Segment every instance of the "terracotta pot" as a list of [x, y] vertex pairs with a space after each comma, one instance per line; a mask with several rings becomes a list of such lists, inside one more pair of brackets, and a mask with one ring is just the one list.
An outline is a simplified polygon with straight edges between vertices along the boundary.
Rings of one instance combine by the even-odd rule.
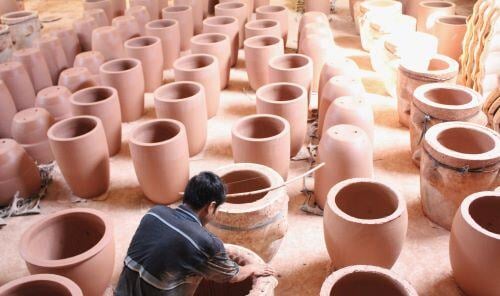
[[106, 135], [101, 120], [93, 116], [75, 116], [55, 123], [48, 131], [49, 142], [56, 161], [63, 176], [70, 188], [73, 194], [82, 198], [92, 198], [97, 197], [107, 192], [109, 185], [109, 157], [108, 146], [106, 140]]
[[174, 6], [191, 6], [192, 10], [193, 23], [194, 29], [194, 34], [196, 35], [201, 33], [203, 28], [203, 5], [202, 1], [198, 0], [174, 0]]
[[[203, 6], [203, 15], [205, 19], [211, 15], [214, 15], [214, 7], [217, 3], [218, 5], [219, 0], [202, 0]], [[167, 1], [169, 0], [165, 0]]]
[[318, 163], [324, 162], [325, 166], [315, 173], [315, 183], [314, 187], [316, 202], [321, 208], [325, 208], [327, 196], [331, 188], [341, 181], [353, 178], [373, 178], [373, 154], [371, 141], [365, 131], [357, 126], [343, 124], [334, 126], [325, 131], [318, 148]]
[[0, 64], [0, 80], [3, 80], [11, 95], [14, 101], [15, 106], [18, 111], [29, 108], [34, 106], [35, 96], [35, 92], [29, 75], [23, 65], [19, 62], [12, 61]]
[[321, 22], [312, 22], [314, 23], [309, 23], [304, 26], [301, 31], [300, 37], [299, 37], [297, 45], [298, 51], [299, 53], [303, 51], [304, 50], [303, 45], [305, 37], [309, 35], [320, 35], [326, 39], [326, 40], [330, 40], [333, 44], [333, 40], [334, 40], [332, 31], [328, 24], [325, 24]]
[[284, 54], [283, 40], [281, 38], [273, 36], [267, 36], [256, 36], [245, 40], [245, 44], [244, 48], [245, 52], [245, 62], [249, 83], [252, 89], [256, 90], [269, 82], [268, 64], [271, 59], [277, 56], [280, 56]]
[[[189, 176], [189, 155], [188, 142], [184, 125], [178, 121], [170, 119], [155, 119], [142, 124], [133, 131], [129, 143], [131, 156], [134, 164], [135, 171], [141, 187], [144, 193], [148, 199], [155, 203], [162, 204], [170, 204], [180, 200], [179, 192], [183, 191], [188, 182]], [[169, 182], [164, 182], [164, 180], [169, 180]]]
[[94, 77], [87, 68], [83, 67], [73, 67], [67, 69], [63, 71], [59, 77], [58, 85], [68, 88], [71, 92], [75, 92], [82, 89], [98, 85], [98, 84]]
[[113, 156], [120, 152], [121, 144], [121, 119], [120, 106], [117, 90], [111, 87], [99, 86], [95, 87], [89, 87], [75, 92], [70, 98], [70, 102], [72, 111], [75, 116], [84, 115], [95, 116], [101, 120], [105, 133], [108, 146], [109, 156]]
[[[83, 295], [94, 296], [102, 295], [110, 283], [113, 272], [115, 254], [114, 233], [112, 221], [102, 212], [92, 209], [77, 208], [59, 211], [44, 217], [35, 223], [22, 235], [19, 250], [31, 274], [48, 273], [66, 277], [73, 281], [81, 288]], [[48, 248], [38, 248], [43, 244]]]
[[246, 116], [238, 120], [232, 127], [232, 146], [233, 158], [235, 163], [255, 163], [264, 165], [273, 169], [281, 175], [286, 181], [290, 162], [290, 150], [291, 145], [290, 126], [287, 120], [275, 115], [265, 114], [254, 115]]
[[73, 27], [77, 35], [80, 44], [83, 51], [90, 51], [92, 48], [92, 31], [98, 27], [98, 25], [95, 19], [91, 17], [85, 17], [78, 19], [73, 22]]
[[304, 35], [303, 43], [301, 43], [301, 47], [299, 53], [309, 56], [313, 62], [313, 70], [312, 91], [318, 91], [319, 81], [321, 72], [323, 67], [327, 60], [334, 56], [336, 51], [335, 46], [332, 40], [323, 36], [314, 34]]
[[189, 147], [189, 154], [191, 157], [201, 152], [205, 146], [207, 137], [207, 117], [204, 86], [196, 82], [180, 81], [182, 82], [174, 82], [160, 87], [154, 92], [156, 113], [158, 118], [162, 118], [173, 119], [181, 122], [185, 126]]
[[441, 16], [454, 15], [455, 13], [456, 6], [454, 2], [439, 0], [441, 1], [430, 0], [432, 1], [422, 1], [418, 3], [417, 14], [417, 30], [422, 32], [431, 33], [433, 32], [434, 28], [437, 18]]
[[451, 228], [453, 218], [465, 197], [476, 192], [488, 190], [493, 190], [500, 185], [500, 135], [487, 128], [473, 123], [463, 122], [445, 122], [433, 126], [425, 133], [420, 165], [420, 189], [423, 212], [430, 220], [447, 229]]
[[0, 296], [19, 295], [34, 295], [35, 292], [37, 295], [46, 296], [52, 295], [55, 296], [83, 296], [81, 289], [72, 281], [67, 278], [51, 274], [39, 274], [37, 275], [26, 276], [12, 281], [0, 287]]
[[462, 44], [467, 27], [466, 23], [467, 17], [465, 16], [459, 16], [442, 16], [437, 18], [434, 28], [433, 34], [437, 37], [439, 41], [438, 46], [438, 53], [448, 56], [458, 61], [462, 53]]
[[42, 53], [49, 68], [51, 76], [52, 82], [55, 83], [58, 81], [60, 73], [64, 70], [71, 66], [70, 65], [67, 60], [62, 43], [58, 37], [47, 35], [43, 35], [38, 41], [38, 47]]
[[93, 75], [99, 75], [99, 69], [101, 65], [105, 62], [105, 59], [103, 55], [98, 51], [88, 51], [78, 54], [75, 58], [75, 60], [73, 66], [76, 67], [83, 67], [87, 68], [89, 72]]
[[279, 22], [275, 20], [262, 19], [260, 20], [255, 20], [247, 22], [245, 26], [245, 38], [247, 39], [256, 36], [266, 35], [267, 36], [274, 36], [279, 38], [283, 37], [282, 36], [281, 30]]
[[55, 122], [68, 118], [72, 116], [69, 100], [71, 93], [66, 87], [62, 86], [51, 86], [44, 89], [39, 92], [35, 100], [35, 107], [43, 108], [48, 111], [53, 118]]
[[320, 77], [318, 87], [318, 98], [322, 99], [321, 98], [323, 94], [323, 89], [330, 79], [336, 76], [342, 75], [357, 80], [361, 81], [360, 69], [356, 63], [352, 59], [340, 57], [335, 57], [326, 61], [320, 73]]
[[161, 15], [161, 11], [159, 5], [159, 0], [130, 0], [130, 6], [143, 6], [147, 8], [149, 14], [151, 19], [149, 20], [154, 20], [159, 18]]
[[229, 2], [225, 3], [220, 3], [215, 6], [215, 16], [230, 16], [234, 17], [238, 20], [239, 28], [239, 48], [243, 48], [243, 42], [246, 38], [245, 37], [245, 25], [248, 20], [248, 8], [245, 3], [237, 2]]
[[248, 21], [252, 19], [252, 15], [254, 11], [255, 7], [255, 0], [220, 0], [217, 2], [221, 3], [234, 2], [238, 2], [243, 3], [246, 5], [248, 14], [247, 17], [247, 19]]
[[146, 35], [151, 36], [155, 36], [161, 39], [162, 45], [164, 65], [163, 64], [164, 69], [171, 69], [175, 60], [180, 56], [180, 46], [181, 39], [180, 35], [179, 22], [173, 19], [163, 19], [152, 21], [146, 24]]
[[126, 8], [126, 0], [111, 0], [112, 3], [113, 17], [116, 17], [124, 15]]
[[[337, 183], [329, 190], [323, 219], [325, 240], [330, 257], [335, 268], [337, 269], [353, 265], [363, 264], [391, 268], [399, 257], [405, 240], [408, 224], [408, 216], [405, 199], [402, 195], [387, 184], [370, 179], [360, 178], [354, 178]], [[363, 244], [359, 243], [360, 238], [363, 238]]]
[[279, 56], [277, 56], [269, 60], [268, 66], [269, 72], [269, 83], [284, 82], [293, 83], [298, 84], [305, 88], [307, 96], [309, 97], [310, 90], [313, 73], [313, 67], [312, 60], [308, 56], [300, 54], [286, 54]]
[[117, 27], [120, 32], [121, 37], [123, 41], [126, 41], [132, 38], [139, 37], [141, 34], [140, 27], [139, 29], [139, 24], [134, 16], [120, 16], [115, 18], [112, 21], [112, 26]]
[[52, 35], [53, 35], [59, 38], [62, 44], [65, 54], [67, 62], [72, 65], [77, 54], [78, 54], [82, 51], [80, 43], [77, 35], [74, 29], [69, 27], [65, 28], [62, 28], [52, 31]]
[[108, 19], [108, 17], [103, 9], [98, 8], [94, 9], [84, 10], [83, 17], [86, 18], [92, 18], [96, 21], [97, 27], [107, 26], [111, 24], [111, 19]]
[[18, 11], [19, 9], [17, 2], [17, 0], [4, 0], [0, 5], [0, 15], [2, 15], [11, 12]]
[[325, 25], [326, 27], [330, 27], [328, 18], [324, 13], [315, 11], [308, 11], [310, 12], [305, 12], [302, 16], [299, 23], [298, 32], [298, 39], [296, 40], [300, 40], [301, 36], [301, 32], [303, 28], [307, 25], [311, 23], [321, 23]]
[[132, 6], [127, 9], [125, 13], [126, 16], [131, 16], [135, 17], [139, 25], [140, 35], [145, 35], [145, 25], [153, 19], [150, 15], [146, 7], [141, 5], [137, 6]]
[[11, 127], [12, 119], [17, 112], [15, 104], [11, 94], [5, 83], [0, 79], [0, 97], [2, 98], [0, 101], [0, 138], [11, 138]]
[[192, 15], [192, 8], [189, 6], [174, 6], [162, 9], [163, 19], [174, 19], [178, 21], [179, 25], [181, 42], [180, 43], [180, 47], [181, 51], [185, 51], [190, 49], [190, 40], [194, 33], [194, 27]]
[[367, 1], [363, 1], [359, 2], [359, 5], [356, 5], [354, 11], [354, 21], [356, 30], [359, 34], [360, 28], [360, 21], [363, 19], [364, 15], [371, 11], [374, 11], [378, 13], [385, 14], [389, 17], [393, 17], [394, 15], [398, 15], [402, 14], [402, 3], [398, 1], [390, 0], [369, 0]]
[[376, 42], [386, 36], [395, 35], [403, 36], [416, 32], [416, 18], [407, 15], [399, 14], [394, 14], [389, 17], [386, 13], [382, 13], [377, 11], [372, 11], [365, 14], [365, 16], [360, 21], [360, 34], [362, 49], [368, 52], [371, 52]]
[[230, 80], [231, 56], [231, 46], [229, 37], [227, 35], [218, 33], [205, 33], [195, 36], [191, 40], [191, 53], [196, 54], [208, 54], [212, 55], [216, 57], [218, 61], [220, 72], [220, 85], [221, 89], [226, 88], [229, 80]]
[[219, 66], [217, 58], [215, 56], [204, 54], [192, 54], [180, 58], [176, 60], [173, 67], [174, 71], [175, 81], [192, 81], [197, 82], [203, 85], [205, 90], [208, 118], [214, 117], [218, 112], [220, 101], [220, 83]]
[[123, 57], [125, 55], [124, 51], [123, 42], [120, 32], [116, 27], [110, 26], [106, 26], [95, 29], [92, 34], [92, 50], [101, 52], [105, 58], [106, 61]]
[[331, 14], [330, 13], [331, 5], [330, 0], [304, 0], [305, 4], [305, 10], [306, 12], [313, 11], [321, 12], [327, 15]]
[[284, 41], [285, 46], [286, 46], [288, 34], [288, 12], [286, 7], [281, 5], [266, 5], [260, 7], [256, 9], [256, 20], [266, 19], [270, 19], [278, 21], [281, 31], [281, 36]]
[[152, 92], [162, 84], [163, 80], [163, 55], [162, 44], [160, 38], [153, 36], [146, 36], [142, 37], [137, 37], [129, 40], [124, 44], [126, 55], [130, 58], [138, 59], [141, 62], [143, 70], [145, 85], [145, 92]]
[[5, 14], [0, 17], [2, 24], [8, 25], [10, 33], [13, 43], [15, 49], [19, 49], [32, 47], [39, 38], [40, 36], [41, 26], [39, 18], [37, 11], [23, 10], [20, 11], [12, 12]]
[[107, 25], [110, 25], [109, 21], [111, 21], [114, 17], [113, 7], [111, 1], [112, 0], [84, 0], [83, 3], [84, 10], [97, 9], [103, 9], [107, 17], [108, 21]]
[[27, 48], [18, 50], [13, 53], [12, 60], [21, 63], [24, 67], [28, 74], [32, 83], [35, 93], [37, 93], [42, 89], [53, 85], [49, 69], [44, 57], [41, 52], [39, 48]]
[[497, 213], [500, 211], [500, 192], [478, 192], [467, 197], [461, 204], [453, 221], [450, 238], [450, 260], [453, 271], [453, 277], [462, 290], [469, 295], [476, 295], [481, 296], [500, 294], [500, 288], [497, 281], [493, 279], [500, 277], [500, 271], [498, 270], [500, 254], [500, 227]]
[[254, 0], [254, 11], [256, 11], [256, 9], [262, 6], [265, 6], [270, 4], [270, 0]]
[[209, 17], [203, 21], [203, 33], [218, 33], [227, 35], [229, 38], [231, 46], [231, 66], [235, 66], [238, 60], [239, 44], [239, 30], [238, 21], [235, 17], [229, 16], [219, 16], [215, 17]]
[[16, 193], [19, 193], [19, 197], [30, 197], [38, 193], [41, 187], [41, 181], [38, 169], [34, 161], [16, 141], [12, 139], [7, 139], [5, 138], [0, 140], [0, 206], [6, 206], [10, 204]]

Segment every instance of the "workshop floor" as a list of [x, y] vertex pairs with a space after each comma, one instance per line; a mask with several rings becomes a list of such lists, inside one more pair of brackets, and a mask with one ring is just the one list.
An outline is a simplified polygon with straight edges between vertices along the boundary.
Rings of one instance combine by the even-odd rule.
[[[406, 199], [409, 215], [409, 225], [407, 239], [400, 257], [393, 269], [409, 281], [418, 291], [420, 295], [437, 296], [462, 295], [453, 280], [448, 255], [449, 232], [433, 224], [423, 216], [419, 199], [419, 171], [411, 162], [409, 150], [409, 131], [398, 124], [395, 99], [387, 96], [380, 80], [371, 68], [368, 54], [361, 50], [359, 37], [355, 34], [353, 24], [348, 12], [348, 0], [337, 0], [337, 13], [333, 17], [332, 25], [337, 45], [343, 49], [345, 55], [356, 61], [362, 70], [363, 80], [374, 111], [376, 124], [374, 152], [376, 179], [387, 182], [403, 193]], [[131, 161], [127, 142], [130, 131], [141, 122], [155, 117], [151, 94], [146, 95], [147, 113], [140, 121], [123, 125], [123, 140], [121, 153], [111, 160], [111, 187], [106, 200], [81, 202], [72, 197], [60, 173], [56, 172], [47, 196], [42, 203], [42, 215], [73, 207], [86, 207], [98, 209], [108, 214], [114, 222], [116, 241], [116, 261], [112, 285], [116, 284], [129, 242], [141, 218], [152, 205], [144, 197], [138, 184]], [[321, 217], [305, 214], [300, 209], [306, 198], [301, 192], [301, 181], [287, 188], [290, 197], [289, 212], [289, 230], [278, 253], [271, 263], [279, 272], [279, 284], [276, 295], [318, 295], [323, 281], [331, 271], [323, 237], [323, 223]], [[231, 127], [233, 122], [243, 116], [255, 113], [255, 103], [251, 94], [245, 95], [243, 90], [249, 88], [245, 71], [244, 60], [240, 60], [236, 68], [232, 70], [230, 87], [222, 93], [219, 115], [209, 122], [209, 138], [205, 151], [191, 160], [191, 173], [194, 174], [202, 170], [212, 170], [232, 162], [231, 151]], [[22, 233], [42, 216], [34, 216], [9, 218], [5, 227], [0, 230], [0, 284], [27, 275], [28, 271], [18, 252], [18, 246]], [[45, 24], [45, 30], [69, 24], [81, 14], [81, 0], [26, 0], [26, 8], [37, 9], [44, 20], [56, 20]], [[298, 17], [293, 11], [290, 18], [289, 48], [295, 48]], [[290, 166], [290, 178], [308, 170], [306, 161], [295, 161]], [[457, 13], [464, 14], [470, 13], [473, 1], [459, 0]], [[271, 3], [285, 3], [292, 8], [294, 0], [276, 0]], [[172, 73], [167, 73], [167, 82], [171, 81]]]

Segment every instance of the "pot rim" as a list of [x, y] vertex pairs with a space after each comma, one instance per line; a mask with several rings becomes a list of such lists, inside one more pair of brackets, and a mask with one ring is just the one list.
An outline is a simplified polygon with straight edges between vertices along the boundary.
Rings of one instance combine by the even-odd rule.
[[[179, 26], [179, 24], [178, 20], [174, 19], [155, 19], [157, 20], [148, 21], [150, 22], [146, 23], [145, 28], [149, 30], [157, 30], [174, 29]], [[168, 25], [160, 27], [153, 27], [154, 24], [168, 24]]]
[[[360, 4], [359, 8], [362, 13], [365, 13], [374, 9], [383, 9], [392, 8], [390, 9], [399, 8], [397, 9], [402, 8], [402, 6], [401, 2], [393, 0], [367, 0], [369, 1], [364, 1]], [[388, 4], [386, 5], [380, 5], [382, 4]]]
[[[134, 128], [129, 139], [129, 143], [137, 146], [144, 147], [152, 147], [161, 146], [176, 141], [186, 133], [184, 125], [179, 121], [172, 119], [167, 119], [163, 118], [161, 119], [155, 119], [149, 120], [145, 122]], [[136, 134], [141, 130], [153, 125], [157, 124], [160, 123], [168, 123], [176, 126], [180, 129], [174, 136], [162, 141], [151, 143], [147, 143], [136, 139]]]
[[[213, 32], [215, 33], [202, 33], [192, 37], [190, 41], [191, 41], [192, 44], [203, 45], [207, 45], [218, 44], [226, 42], [230, 42], [229, 38], [227, 34], [217, 33]], [[206, 37], [209, 36], [214, 36], [221, 37], [223, 38], [214, 42], [204, 42], [200, 41], [201, 37]]]
[[[104, 63], [99, 67], [99, 71], [100, 73], [109, 74], [122, 74], [134, 71], [140, 66], [142, 67], [142, 63], [138, 59], [132, 58], [118, 58], [120, 59], [115, 59], [108, 61]], [[105, 69], [110, 66], [109, 65], [122, 62], [126, 62], [125, 61], [134, 63], [134, 66], [129, 68], [130, 69], [115, 71]]]
[[[435, 54], [430, 60], [439, 60], [449, 65], [446, 69], [438, 70], [430, 70], [426, 69], [425, 71], [420, 71], [415, 69], [411, 69], [408, 65], [404, 65], [404, 63], [400, 63], [399, 69], [412, 75], [419, 76], [432, 76], [434, 80], [440, 79], [441, 80], [446, 80], [450, 79], [454, 76], [458, 75], [459, 70], [459, 66], [458, 62], [451, 58], [445, 55], [439, 54]], [[438, 76], [447, 76], [442, 78]]]
[[[419, 4], [419, 6], [432, 9], [442, 9], [455, 8], [456, 6], [457, 5], [453, 2], [444, 0], [439, 1], [435, 0], [427, 0], [425, 1], [421, 1]], [[447, 6], [434, 6], [430, 4], [447, 4]]]
[[[261, 49], [276, 46], [282, 44], [283, 41], [282, 38], [271, 35], [258, 35], [245, 39], [244, 43], [244, 47], [246, 48], [257, 49]], [[275, 39], [272, 41], [276, 41], [275, 43], [268, 45], [259, 45], [251, 44], [252, 42], [253, 41], [258, 39]]]
[[[203, 20], [203, 25], [211, 26], [215, 27], [226, 26], [230, 25], [234, 23], [238, 24], [238, 20], [236, 17], [232, 16], [214, 16], [210, 17], [207, 17], [207, 18]], [[216, 24], [211, 22], [211, 21], [216, 20], [221, 20], [223, 19], [230, 19], [231, 21], [230, 23], [220, 24]]]
[[13, 280], [0, 287], [0, 294], [7, 292], [11, 289], [26, 284], [36, 282], [51, 282], [63, 287], [70, 292], [72, 296], [83, 296], [83, 293], [78, 285], [69, 278], [54, 274], [45, 274], [41, 273], [43, 274], [38, 274], [26, 276]]
[[162, 15], [163, 13], [174, 14], [183, 14], [187, 12], [191, 12], [192, 11], [192, 7], [187, 5], [175, 5], [177, 6], [172, 6], [164, 7], [162, 10]]
[[214, 9], [223, 10], [233, 10], [245, 8], [245, 10], [247, 6], [246, 3], [240, 2], [234, 2], [230, 1], [232, 2], [226, 2], [220, 3], [214, 6]]
[[[285, 72], [291, 72], [300, 70], [312, 67], [312, 59], [306, 55], [297, 53], [289, 53], [282, 55], [276, 56], [270, 59], [268, 64], [270, 68], [280, 71]], [[307, 63], [299, 67], [287, 68], [277, 66], [276, 63], [281, 60], [285, 60], [290, 58], [299, 58], [307, 61]]]
[[[124, 44], [124, 48], [129, 49], [135, 50], [146, 49], [158, 46], [160, 43], [161, 45], [161, 40], [159, 37], [147, 35], [148, 36], [141, 36], [132, 38], [127, 40]], [[154, 40], [154, 42], [150, 44], [146, 45], [135, 46], [130, 44], [138, 40]]]
[[117, 27], [110, 25], [105, 25], [107, 26], [103, 26], [95, 28], [92, 32], [92, 38], [94, 38], [94, 34], [98, 35], [98, 34], [102, 36], [104, 34], [116, 34], [122, 36], [120, 35], [120, 31]]
[[[267, 14], [280, 13], [284, 11], [286, 11], [286, 7], [282, 5], [268, 4], [270, 5], [265, 5], [257, 7], [255, 11], [258, 13]], [[276, 10], [268, 11], [265, 9], [278, 9]], [[264, 10], [266, 11], [263, 11]]]
[[[47, 134], [49, 141], [66, 142], [70, 142], [78, 140], [88, 136], [96, 132], [99, 126], [102, 126], [102, 122], [99, 118], [95, 116], [85, 115], [79, 116], [73, 116], [62, 120], [55, 123], [51, 126], [47, 132]], [[65, 138], [58, 137], [54, 135], [54, 129], [65, 124], [70, 121], [76, 121], [78, 120], [91, 120], [96, 124], [93, 128], [85, 133], [78, 136], [73, 137]]]
[[[117, 98], [118, 94], [116, 89], [112, 87], [104, 86], [95, 86], [91, 87], [88, 87], [77, 91], [71, 95], [69, 100], [71, 104], [78, 106], [92, 106], [99, 105], [107, 103], [115, 98]], [[100, 89], [112, 92], [109, 96], [104, 99], [98, 101], [92, 102], [83, 102], [79, 101], [74, 98], [83, 93], [84, 93], [92, 91], [98, 89]]]
[[[172, 103], [181, 103], [183, 102], [196, 100], [204, 91], [203, 85], [197, 82], [191, 81], [175, 81], [177, 82], [172, 82], [161, 86], [157, 88], [154, 92], [154, 100], [160, 102], [167, 103], [165, 102]], [[170, 99], [160, 95], [159, 92], [165, 89], [172, 88], [173, 88], [180, 85], [193, 85], [198, 87], [198, 91], [194, 94], [190, 96], [184, 97], [177, 99]]]
[[[214, 66], [217, 58], [213, 55], [207, 54], [203, 54], [199, 53], [201, 54], [190, 54], [179, 58], [174, 61], [173, 67], [174, 71], [176, 70], [184, 72], [197, 72], [208, 69], [209, 68]], [[211, 59], [210, 63], [206, 65], [201, 67], [193, 68], [188, 69], [188, 68], [181, 67], [178, 65], [185, 61], [191, 59], [197, 59], [202, 57]]]
[[[248, 142], [266, 142], [274, 140], [282, 137], [290, 133], [290, 126], [287, 120], [279, 116], [270, 114], [255, 114], [247, 116], [241, 118], [233, 124], [232, 131], [232, 135], [238, 138]], [[262, 138], [252, 138], [244, 136], [238, 131], [240, 126], [247, 121], [255, 119], [256, 118], [269, 118], [275, 121], [279, 121], [283, 126], [282, 130], [277, 134], [270, 137]]]
[[[298, 102], [302, 100], [307, 100], [307, 91], [304, 87], [300, 85], [295, 83], [283, 82], [278, 82], [274, 83], [270, 83], [262, 86], [256, 91], [256, 96], [257, 100], [259, 100], [269, 104], [276, 105], [286, 105]], [[278, 86], [284, 86], [298, 89], [302, 92], [298, 96], [292, 99], [287, 100], [283, 101], [275, 100], [271, 100], [262, 95], [262, 91], [263, 92], [269, 89], [277, 87]]]
[[470, 207], [472, 203], [478, 200], [483, 198], [487, 198], [490, 196], [500, 197], [500, 192], [496, 191], [483, 191], [474, 193], [466, 197], [462, 202], [460, 206], [460, 213], [467, 224], [471, 227], [476, 231], [490, 238], [500, 241], [500, 234], [495, 233], [488, 230], [484, 228], [476, 222], [476, 220], [471, 216], [470, 211]]
[[[251, 30], [255, 30], [257, 31], [273, 29], [274, 28], [279, 27], [280, 23], [276, 20], [270, 19], [258, 19], [247, 22], [245, 25], [245, 28]], [[270, 26], [262, 27], [256, 27], [253, 25], [259, 24], [261, 23], [264, 24], [270, 24]]]
[[[437, 23], [448, 26], [459, 27], [463, 27], [467, 26], [467, 16], [457, 15], [443, 15], [445, 16], [441, 16], [437, 17], [436, 22]], [[463, 20], [463, 23], [459, 23], [459, 24], [443, 22], [443, 19], [450, 19]]]
[[14, 25], [33, 19], [37, 19], [38, 17], [38, 12], [33, 10], [21, 10], [19, 11], [15, 11], [4, 14], [0, 17], [2, 21], [6, 23], [6, 25]]

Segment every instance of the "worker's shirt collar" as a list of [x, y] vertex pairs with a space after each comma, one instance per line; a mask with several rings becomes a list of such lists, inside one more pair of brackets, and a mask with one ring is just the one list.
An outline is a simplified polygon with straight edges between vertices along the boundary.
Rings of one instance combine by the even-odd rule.
[[176, 208], [176, 210], [188, 219], [193, 221], [196, 222], [202, 226], [201, 222], [197, 214], [191, 209], [187, 206], [183, 204]]

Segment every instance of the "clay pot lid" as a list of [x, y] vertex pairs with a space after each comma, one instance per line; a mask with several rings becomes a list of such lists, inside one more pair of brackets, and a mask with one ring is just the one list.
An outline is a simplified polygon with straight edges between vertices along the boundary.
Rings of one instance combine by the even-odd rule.
[[175, 70], [179, 70], [185, 72], [196, 72], [211, 67], [215, 64], [217, 60], [215, 56], [208, 54], [190, 54], [179, 58], [174, 62], [173, 67]]
[[191, 39], [191, 43], [194, 44], [201, 45], [214, 44], [221, 43], [226, 41], [230, 41], [228, 35], [219, 33], [203, 33], [192, 37]]
[[279, 12], [286, 11], [286, 7], [281, 5], [264, 5], [256, 8], [256, 13], [274, 13]]
[[458, 27], [464, 27], [466, 26], [467, 16], [455, 15], [447, 15], [445, 16], [441, 16], [436, 19], [436, 23], [442, 24], [447, 26]]
[[27, 10], [23, 10], [21, 11], [16, 11], [4, 14], [0, 17], [1, 21], [7, 25], [13, 25], [17, 24], [34, 19], [38, 18], [38, 12], [36, 11]]
[[203, 85], [197, 82], [191, 81], [180, 81], [178, 82], [174, 82], [167, 84], [161, 86], [154, 91], [154, 96], [155, 100], [162, 102], [177, 103], [181, 103], [186, 101], [190, 101], [194, 100], [199, 96], [204, 94], [204, 90]]
[[[143, 147], [150, 147], [161, 146], [169, 143], [176, 142], [181, 137], [185, 137], [186, 132], [184, 125], [180, 122], [176, 120], [172, 119], [154, 119], [141, 124], [133, 130], [129, 142], [132, 144]], [[147, 140], [141, 137], [145, 131], [149, 131]]]
[[82, 89], [76, 92], [71, 95], [70, 100], [71, 104], [77, 106], [92, 106], [104, 104], [109, 103], [114, 99], [116, 99], [117, 95], [117, 91], [114, 87], [100, 86], [93, 86], [95, 87], [90, 87]]
[[100, 73], [109, 74], [120, 74], [134, 71], [135, 70], [139, 67], [141, 67], [141, 72], [142, 70], [142, 66], [141, 62], [137, 59], [131, 58], [121, 58], [119, 59], [114, 59], [102, 64], [100, 67]]
[[309, 67], [312, 67], [312, 59], [306, 55], [290, 53], [291, 54], [287, 54], [276, 56], [270, 59], [269, 63], [269, 67], [270, 67], [276, 70], [283, 71], [295, 71]]
[[247, 7], [246, 3], [238, 2], [223, 2], [225, 3], [220, 3], [216, 5], [215, 6], [216, 9], [221, 10], [228, 10], [239, 9], [244, 7], [245, 8]]
[[[267, 47], [274, 46], [283, 42], [281, 38], [275, 36], [267, 35], [259, 35], [253, 37], [247, 38], [244, 42], [244, 46], [248, 48], [258, 49], [262, 49]], [[234, 2], [229, 2], [232, 3]]]
[[12, 120], [12, 124], [11, 129], [13, 138], [21, 144], [34, 144], [47, 140], [46, 133], [50, 126], [54, 123], [54, 119], [48, 111], [43, 108], [37, 107], [25, 109], [16, 113]]
[[256, 95], [257, 99], [265, 102], [269, 104], [278, 105], [284, 105], [293, 103], [307, 98], [307, 90], [302, 86], [298, 84], [285, 82], [279, 82], [275, 83], [270, 83], [262, 86], [256, 91]]
[[372, 10], [377, 9], [382, 9], [392, 7], [399, 7], [403, 8], [401, 2], [390, 0], [368, 0], [370, 1], [365, 1], [361, 2], [359, 8], [362, 13], [365, 13]]
[[179, 26], [179, 22], [177, 20], [173, 19], [160, 19], [156, 20], [153, 20], [149, 22], [145, 25], [147, 29], [152, 30], [163, 30], [167, 28], [172, 29], [174, 29]]
[[61, 120], [51, 126], [47, 133], [47, 135], [50, 141], [63, 142], [72, 142], [84, 138], [93, 133], [98, 132], [97, 127], [102, 126], [102, 122], [97, 116], [75, 116]]
[[68, 295], [75, 296], [83, 296], [83, 292], [76, 283], [69, 279], [65, 277], [53, 274], [38, 274], [34, 275], [27, 276], [11, 281], [0, 287], [0, 295], [24, 295], [23, 291], [28, 292], [28, 291], [32, 292], [34, 287], [31, 287], [32, 283], [36, 285], [35, 287], [39, 287], [39, 284], [46, 283], [52, 287], [57, 286], [59, 291], [62, 287]]
[[214, 26], [222, 26], [230, 24], [237, 23], [238, 21], [236, 17], [232, 16], [212, 16], [214, 17], [209, 17], [203, 20], [203, 24], [205, 25]]
[[459, 66], [458, 62], [451, 58], [445, 55], [438, 54], [432, 57], [426, 70], [424, 71], [419, 70], [415, 69], [411, 66], [401, 63], [399, 69], [403, 71], [410, 76], [421, 78], [420, 80], [429, 81], [443, 81], [448, 80], [454, 77], [458, 74], [459, 70]]
[[20, 68], [24, 68], [23, 64], [19, 62], [15, 61], [7, 61], [9, 62], [1, 63], [0, 66], [0, 72], [3, 72], [16, 70]]
[[[487, 224], [491, 221], [486, 221], [483, 219], [478, 219], [477, 215], [481, 215], [485, 208], [492, 212], [495, 212], [495, 209], [491, 209], [492, 206], [495, 206], [497, 211], [500, 211], [500, 191], [488, 191], [478, 192], [470, 195], [463, 200], [460, 206], [460, 213], [467, 224], [471, 227], [476, 231], [489, 238], [495, 239], [496, 241], [500, 242], [500, 231], [491, 229], [492, 225]], [[493, 202], [495, 204], [493, 205], [487, 201]], [[488, 230], [488, 226], [490, 227]]]
[[[279, 116], [268, 114], [258, 114], [254, 115], [251, 115], [241, 118], [233, 125], [232, 130], [232, 134], [236, 137], [248, 142], [267, 142], [281, 137], [285, 135], [290, 133], [290, 126], [287, 120]], [[279, 132], [273, 131], [273, 135], [266, 135], [262, 137], [252, 137], [242, 134], [241, 131], [244, 125], [253, 125], [259, 123], [262, 125], [273, 124]], [[264, 130], [269, 133], [270, 128], [261, 129], [258, 130]]]
[[24, 57], [32, 55], [38, 53], [40, 53], [40, 49], [35, 47], [30, 47], [32, 48], [25, 48], [13, 51], [13, 57]]
[[431, 0], [433, 1], [421, 1], [418, 5], [422, 7], [431, 8], [435, 9], [438, 8], [447, 8], [456, 7], [456, 4], [452, 2], [448, 1], [441, 0], [439, 1]]
[[124, 47], [130, 49], [134, 50], [135, 49], [139, 49], [148, 48], [156, 46], [161, 43], [161, 39], [159, 37], [153, 36], [139, 36], [141, 37], [137, 37], [129, 39], [124, 43]]
[[257, 30], [261, 31], [270, 29], [271, 28], [277, 27], [279, 26], [279, 22], [275, 20], [271, 19], [260, 19], [256, 20], [250, 21], [245, 24], [245, 28], [253, 30]]
[[192, 7], [191, 6], [183, 5], [178, 5], [174, 6], [171, 6], [163, 8], [162, 13], [166, 13], [175, 14], [183, 13], [187, 12], [192, 11]]

